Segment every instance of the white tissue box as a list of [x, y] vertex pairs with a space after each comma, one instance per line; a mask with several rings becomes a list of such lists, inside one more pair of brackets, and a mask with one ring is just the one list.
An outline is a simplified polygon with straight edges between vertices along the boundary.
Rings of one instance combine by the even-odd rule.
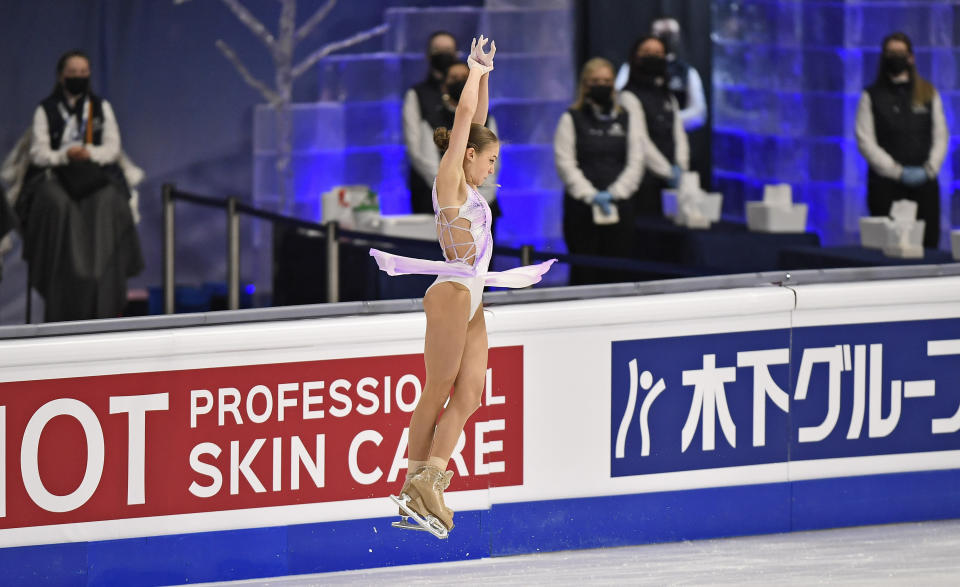
[[723, 197], [722, 193], [709, 193], [703, 192], [699, 205], [701, 212], [711, 223], [718, 222], [721, 216]]
[[861, 246], [864, 248], [882, 250], [886, 244], [888, 225], [891, 222], [889, 218], [877, 216], [878, 217], [861, 217], [859, 221]]
[[882, 250], [886, 256], [901, 258], [922, 258], [924, 254], [923, 245], [923, 239], [925, 224], [923, 220], [908, 221], [908, 232], [904, 243], [897, 233], [895, 220], [885, 217], [862, 217], [860, 221], [861, 247]]
[[762, 202], [770, 205], [783, 207], [785, 208], [793, 205], [792, 196], [792, 189], [791, 184], [783, 183], [777, 184], [765, 184]]
[[951, 244], [953, 259], [960, 262], [960, 230], [955, 230], [951, 232]]
[[860, 218], [861, 240], [861, 245], [865, 248], [881, 249], [886, 256], [901, 258], [920, 258], [924, 257], [923, 240], [925, 224], [923, 220], [916, 220], [917, 203], [906, 199], [894, 201], [890, 211], [890, 217], [864, 217]]
[[888, 257], [901, 258], [923, 258], [924, 255], [923, 240], [925, 224], [923, 220], [916, 221], [909, 228], [909, 232], [907, 236], [906, 242], [901, 241], [892, 229], [887, 234], [888, 241], [886, 245], [883, 249], [883, 253]]
[[772, 205], [765, 201], [763, 202], [747, 202], [746, 207], [747, 225], [750, 230], [755, 232], [776, 233], [805, 233], [808, 208], [806, 204], [792, 204], [785, 206], [778, 204]]
[[[723, 198], [722, 193], [707, 193], [700, 188], [699, 181], [699, 174], [695, 172], [686, 172], [681, 176], [680, 185], [677, 189], [664, 189], [661, 193], [662, 208], [664, 216], [673, 220], [676, 224], [693, 228], [709, 228], [710, 224], [720, 221]], [[698, 215], [687, 216], [680, 211], [684, 204], [692, 201], [698, 212]]]
[[[871, 232], [868, 239], [872, 245], [876, 245], [877, 240], [882, 239], [881, 246], [872, 246], [868, 248], [880, 248], [886, 256], [897, 258], [920, 258], [924, 257], [923, 241], [925, 222], [921, 220], [907, 221], [900, 221], [898, 227], [898, 222], [886, 217], [879, 217], [880, 223], [871, 222], [869, 228]], [[900, 237], [899, 230], [907, 230], [905, 238]], [[861, 238], [863, 243], [863, 228], [861, 228]]]

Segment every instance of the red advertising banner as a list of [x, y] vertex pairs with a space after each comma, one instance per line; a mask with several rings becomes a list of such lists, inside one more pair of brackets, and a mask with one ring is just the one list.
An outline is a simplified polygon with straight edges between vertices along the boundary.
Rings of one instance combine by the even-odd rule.
[[[0, 529], [382, 497], [398, 492], [405, 474], [407, 426], [424, 384], [423, 355], [404, 355], [0, 383]], [[491, 349], [482, 405], [468, 421], [449, 468], [456, 471], [452, 491], [523, 484], [523, 348], [518, 346]]]

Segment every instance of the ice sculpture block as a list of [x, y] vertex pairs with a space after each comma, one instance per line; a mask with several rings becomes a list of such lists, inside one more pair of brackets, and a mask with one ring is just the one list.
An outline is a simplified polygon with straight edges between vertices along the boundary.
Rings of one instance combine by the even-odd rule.
[[563, 244], [562, 227], [562, 192], [554, 190], [514, 190], [506, 186], [498, 192], [498, 199], [505, 214], [497, 221], [496, 243], [510, 246], [533, 245], [539, 249], [550, 247], [556, 249]]
[[452, 33], [459, 42], [461, 50], [469, 52], [470, 41], [479, 31], [479, 26], [482, 9], [471, 7], [435, 7], [431, 8], [399, 7], [387, 9], [385, 18], [389, 28], [385, 36], [385, 51], [396, 53], [415, 53], [421, 56], [425, 53], [428, 39], [433, 32], [443, 30]]
[[[401, 73], [403, 60], [400, 55], [388, 53], [329, 55], [317, 63], [318, 89], [318, 100], [325, 102], [400, 100], [408, 86], [404, 85]], [[424, 61], [421, 54], [420, 61]]]
[[557, 124], [561, 116], [570, 106], [570, 99], [522, 99], [514, 98], [493, 100], [491, 104], [491, 113], [495, 118], [498, 128], [498, 136], [504, 144], [535, 144], [552, 145]]
[[489, 9], [483, 12], [478, 31], [495, 40], [500, 39], [499, 48], [507, 48], [512, 53], [518, 52], [523, 53], [558, 54], [570, 59], [567, 48], [575, 44], [574, 31], [572, 24], [573, 12], [566, 8], [557, 9]]
[[[329, 103], [314, 103], [292, 104], [290, 113], [292, 148], [293, 152], [300, 152], [314, 150], [321, 144], [326, 149], [336, 150], [345, 148], [348, 144], [343, 122], [344, 116], [344, 104], [331, 102]], [[270, 105], [261, 104], [256, 106], [254, 114], [254, 153], [275, 153], [277, 144], [277, 113]]]
[[496, 181], [506, 189], [519, 190], [562, 190], [563, 186], [556, 172], [553, 150], [551, 145], [535, 144], [518, 145], [506, 143], [500, 147], [500, 174]]
[[763, 200], [759, 202], [746, 202], [747, 225], [751, 231], [773, 233], [798, 233], [805, 232], [808, 208], [806, 203], [793, 204], [792, 189], [789, 184], [774, 184], [765, 186]]

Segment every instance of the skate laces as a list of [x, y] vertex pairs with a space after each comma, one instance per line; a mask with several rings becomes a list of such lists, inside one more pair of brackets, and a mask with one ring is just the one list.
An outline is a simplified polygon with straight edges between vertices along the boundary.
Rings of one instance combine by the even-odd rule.
[[447, 471], [442, 474], [442, 490], [446, 490], [449, 486], [453, 475], [453, 471]]

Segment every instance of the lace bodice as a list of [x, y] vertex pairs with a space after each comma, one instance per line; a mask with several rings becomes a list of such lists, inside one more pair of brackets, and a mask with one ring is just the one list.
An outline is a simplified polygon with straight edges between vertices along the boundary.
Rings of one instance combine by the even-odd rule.
[[462, 263], [474, 267], [483, 274], [488, 270], [493, 244], [490, 230], [492, 215], [488, 204], [479, 192], [468, 184], [467, 189], [468, 195], [464, 205], [439, 207], [435, 183], [432, 192], [438, 240], [447, 263]]

